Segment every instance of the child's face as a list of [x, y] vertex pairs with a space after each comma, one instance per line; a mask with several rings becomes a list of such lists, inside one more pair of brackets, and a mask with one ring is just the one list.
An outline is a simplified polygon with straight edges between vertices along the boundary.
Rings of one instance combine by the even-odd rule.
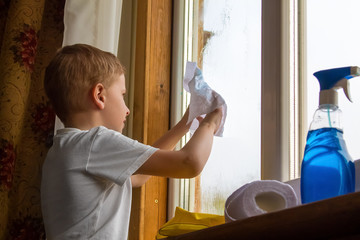
[[125, 82], [125, 78], [123, 74], [116, 77], [116, 78], [107, 90], [105, 107], [103, 110], [103, 112], [106, 123], [105, 127], [121, 132], [122, 132], [125, 124], [126, 118], [129, 115], [130, 111], [126, 105], [124, 100], [124, 96], [126, 92]]

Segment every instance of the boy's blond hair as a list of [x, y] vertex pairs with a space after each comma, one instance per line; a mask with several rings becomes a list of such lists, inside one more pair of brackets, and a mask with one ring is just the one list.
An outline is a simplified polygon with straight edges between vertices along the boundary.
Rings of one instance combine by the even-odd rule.
[[57, 51], [55, 56], [46, 69], [44, 81], [44, 85], [46, 93], [50, 100], [56, 113], [62, 122], [65, 123], [69, 114], [85, 110], [85, 101], [91, 90], [97, 83], [102, 83], [105, 88], [109, 87], [115, 77], [124, 74], [125, 69], [117, 58], [112, 53], [106, 52], [86, 44], [74, 44], [76, 45], [66, 46]]

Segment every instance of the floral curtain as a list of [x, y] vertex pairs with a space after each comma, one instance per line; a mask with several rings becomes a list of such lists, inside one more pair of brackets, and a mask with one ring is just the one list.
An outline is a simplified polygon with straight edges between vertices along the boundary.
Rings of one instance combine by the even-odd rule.
[[40, 198], [41, 167], [47, 151], [51, 144], [55, 116], [43, 91], [43, 78], [45, 69], [57, 49], [61, 47], [63, 38], [63, 13], [65, 0], [0, 0], [0, 239], [46, 239], [41, 215]]

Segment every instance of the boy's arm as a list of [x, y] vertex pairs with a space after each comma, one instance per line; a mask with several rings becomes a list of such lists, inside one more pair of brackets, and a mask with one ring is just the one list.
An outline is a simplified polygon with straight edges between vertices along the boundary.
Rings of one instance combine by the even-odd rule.
[[[189, 112], [188, 108], [181, 120], [172, 128], [153, 144], [152, 146], [163, 150], [173, 150], [180, 139], [188, 132], [191, 125], [191, 123], [187, 124], [186, 123], [188, 119]], [[146, 175], [136, 174], [131, 177], [132, 185], [134, 187], [139, 187], [143, 185], [150, 177], [150, 175]]]
[[172, 128], [154, 143], [152, 146], [163, 150], [173, 150], [181, 138], [188, 132], [191, 125], [191, 123], [187, 124], [186, 123], [188, 119], [189, 113], [189, 109], [187, 109], [187, 110], [180, 121]]
[[222, 113], [221, 109], [218, 109], [208, 114], [203, 120], [198, 128], [193, 135], [189, 142], [179, 151], [159, 150], [154, 153], [136, 172], [135, 174], [139, 174], [159, 176], [178, 178], [189, 178], [197, 176], [202, 170], [209, 156], [211, 151], [214, 133], [217, 131], [221, 121]]

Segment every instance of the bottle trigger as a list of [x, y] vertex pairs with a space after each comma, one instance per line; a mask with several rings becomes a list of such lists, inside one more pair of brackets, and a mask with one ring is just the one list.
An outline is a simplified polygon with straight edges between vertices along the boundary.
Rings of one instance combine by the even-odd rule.
[[350, 88], [350, 84], [348, 79], [344, 78], [338, 82], [339, 83], [335, 85], [338, 86], [342, 88], [343, 88], [344, 93], [347, 98], [351, 103], [352, 101], [349, 89]]

